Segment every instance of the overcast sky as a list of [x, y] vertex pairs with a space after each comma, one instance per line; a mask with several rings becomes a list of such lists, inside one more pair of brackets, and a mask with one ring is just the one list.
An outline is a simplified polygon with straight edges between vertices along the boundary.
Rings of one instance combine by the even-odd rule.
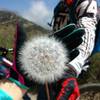
[[[47, 22], [50, 22], [52, 17], [54, 7], [55, 7], [59, 0], [0, 0], [0, 9], [5, 9], [16, 12], [22, 16], [29, 20], [45, 27], [47, 27]], [[100, 0], [97, 0], [99, 5], [100, 5]]]

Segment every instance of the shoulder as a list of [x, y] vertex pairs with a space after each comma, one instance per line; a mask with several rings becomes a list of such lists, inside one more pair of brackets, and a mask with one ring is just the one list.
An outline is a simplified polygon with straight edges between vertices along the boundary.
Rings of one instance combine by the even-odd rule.
[[75, 8], [74, 6], [76, 15], [78, 17], [88, 16], [92, 18], [95, 16], [96, 16], [97, 12], [97, 4], [96, 0], [76, 0], [75, 4], [74, 2], [75, 6], [74, 4]]
[[91, 3], [92, 2], [96, 2], [96, 0], [75, 0], [75, 2], [73, 2], [78, 4], [76, 5], [80, 5], [82, 3], [86, 2]]
[[76, 0], [76, 8], [77, 12], [80, 11], [84, 11], [88, 12], [93, 13], [95, 12], [96, 14], [97, 10], [97, 4], [96, 0]]

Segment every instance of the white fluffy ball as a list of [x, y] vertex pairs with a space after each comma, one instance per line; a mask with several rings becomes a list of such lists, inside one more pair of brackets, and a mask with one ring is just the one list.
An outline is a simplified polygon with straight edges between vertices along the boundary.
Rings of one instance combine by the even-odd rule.
[[43, 83], [48, 82], [50, 83], [56, 81], [61, 78], [67, 68], [65, 65], [65, 62], [66, 64], [69, 60], [68, 57], [67, 53], [68, 54], [67, 50], [66, 50], [61, 42], [57, 40], [53, 37], [51, 38], [47, 36], [41, 36], [39, 37], [33, 37], [32, 40], [27, 41], [21, 49], [19, 55], [19, 60], [21, 64], [21, 69], [24, 70], [25, 73], [27, 73], [27, 77], [30, 78], [31, 78], [35, 81], [39, 83], [45, 84]]

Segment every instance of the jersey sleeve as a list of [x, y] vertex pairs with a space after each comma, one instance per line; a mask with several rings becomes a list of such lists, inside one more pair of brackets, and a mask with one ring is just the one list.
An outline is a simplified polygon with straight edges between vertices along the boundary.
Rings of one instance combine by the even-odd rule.
[[95, 40], [95, 33], [97, 21], [96, 15], [97, 17], [97, 2], [94, 0], [84, 0], [77, 6], [76, 10], [77, 18], [77, 24], [80, 28], [81, 27], [85, 29], [85, 33], [83, 37], [83, 42], [81, 46], [79, 47], [83, 48], [84, 54], [84, 55], [88, 56], [86, 58], [90, 55], [93, 49]]
[[85, 33], [82, 38], [83, 40], [82, 44], [78, 47], [79, 52], [80, 52], [78, 56], [69, 63], [69, 64], [73, 66], [77, 73], [78, 74], [80, 74], [82, 70], [82, 69], [86, 68], [84, 66], [87, 59], [88, 59], [92, 52], [94, 47], [95, 41], [95, 33], [97, 21], [96, 15], [97, 17], [97, 2], [94, 0], [80, 0], [80, 1], [77, 6], [76, 9], [77, 25], [79, 27], [80, 27], [84, 28], [85, 32]]

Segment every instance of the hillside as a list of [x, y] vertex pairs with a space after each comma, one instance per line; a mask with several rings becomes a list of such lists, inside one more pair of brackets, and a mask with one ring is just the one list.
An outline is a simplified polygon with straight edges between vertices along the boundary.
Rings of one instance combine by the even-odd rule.
[[25, 24], [23, 24], [26, 32], [30, 38], [32, 35], [43, 34], [44, 34], [48, 32], [49, 31], [45, 29], [40, 26], [36, 25], [36, 24], [29, 21], [21, 17], [16, 15], [15, 13], [7, 11], [0, 11], [0, 46], [11, 47], [12, 47], [14, 34], [16, 31], [16, 26], [17, 20], [21, 21]]

